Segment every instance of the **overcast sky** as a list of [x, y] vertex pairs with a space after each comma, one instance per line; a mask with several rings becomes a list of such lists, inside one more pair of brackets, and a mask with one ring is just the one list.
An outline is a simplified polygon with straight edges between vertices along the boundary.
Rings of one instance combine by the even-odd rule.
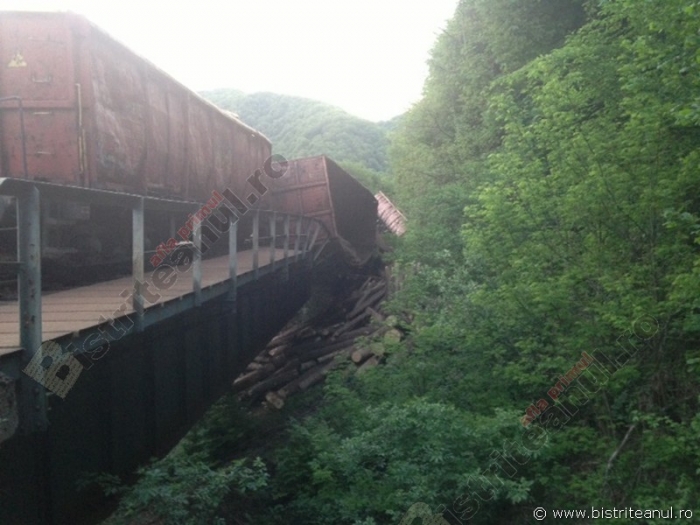
[[214, 2], [210, 0], [151, 1], [145, 0], [0, 0], [0, 9], [33, 10], [70, 10], [82, 14], [132, 49], [154, 63], [193, 90], [236, 88], [248, 93], [266, 91], [317, 99], [340, 107], [353, 114], [371, 120], [386, 120], [403, 112], [419, 99], [427, 72], [426, 60], [435, 40], [455, 10], [458, 0], [346, 0], [341, 2], [328, 0], [234, 0]]

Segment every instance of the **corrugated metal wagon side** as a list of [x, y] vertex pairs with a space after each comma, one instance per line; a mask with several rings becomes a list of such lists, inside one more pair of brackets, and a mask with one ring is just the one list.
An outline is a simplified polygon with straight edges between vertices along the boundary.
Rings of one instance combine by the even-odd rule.
[[[229, 190], [244, 197], [254, 191], [247, 179], [271, 156], [271, 141], [232, 115], [214, 106], [82, 17], [71, 13], [0, 12], [0, 177], [15, 177], [131, 193], [206, 202], [215, 190]], [[129, 210], [52, 200], [42, 200], [42, 258], [59, 264], [59, 273], [77, 264], [86, 266], [111, 265], [127, 262], [131, 250]], [[187, 216], [150, 213], [147, 219], [146, 250], [171, 237], [171, 224], [183, 224]], [[4, 211], [13, 207], [4, 201], [0, 202], [0, 226], [12, 227], [15, 218]], [[13, 245], [10, 233], [0, 236], [0, 246]]]
[[247, 179], [270, 155], [271, 147], [267, 138], [211, 104], [80, 16], [68, 13], [36, 13], [6, 12], [0, 14], [0, 55], [2, 62], [0, 77], [0, 97], [18, 97], [0, 102], [0, 176], [24, 177], [19, 104], [20, 97], [23, 108], [28, 178], [95, 187], [206, 200], [214, 189], [229, 188], [244, 193]]
[[[69, 17], [30, 13], [1, 13], [0, 18], [0, 96], [3, 100], [0, 104], [0, 177], [25, 177], [71, 183], [81, 183], [79, 131], [79, 96], [76, 60], [81, 59]], [[26, 174], [24, 163], [26, 158]]]
[[363, 186], [331, 159], [324, 156], [319, 156], [289, 161], [288, 174], [273, 182], [271, 188], [273, 209], [289, 213], [314, 217], [322, 221], [328, 229], [320, 235], [338, 241], [354, 262], [358, 264], [367, 260], [375, 248], [377, 209], [377, 202], [371, 192]]

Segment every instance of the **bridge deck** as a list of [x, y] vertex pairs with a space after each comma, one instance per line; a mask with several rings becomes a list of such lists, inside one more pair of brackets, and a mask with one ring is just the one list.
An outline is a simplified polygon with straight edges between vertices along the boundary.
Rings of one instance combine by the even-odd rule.
[[[93, 327], [107, 320], [134, 312], [130, 296], [133, 285], [132, 276], [126, 277], [56, 292], [45, 293], [42, 297], [42, 340], [47, 341]], [[168, 282], [175, 277], [175, 281], [166, 289], [160, 289], [153, 284], [151, 272], [146, 272], [148, 292], [144, 294], [146, 310], [187, 295], [193, 292], [192, 269], [169, 276]], [[19, 306], [17, 301], [0, 303], [0, 356], [19, 350]], [[216, 258], [202, 261], [202, 289], [229, 279], [228, 256]], [[238, 252], [237, 272], [239, 276], [251, 272], [253, 268], [253, 250]], [[260, 269], [268, 265], [270, 260], [270, 249], [261, 249], [259, 255]], [[276, 249], [275, 261], [284, 260], [284, 250]], [[289, 251], [291, 257], [295, 254], [293, 249]]]

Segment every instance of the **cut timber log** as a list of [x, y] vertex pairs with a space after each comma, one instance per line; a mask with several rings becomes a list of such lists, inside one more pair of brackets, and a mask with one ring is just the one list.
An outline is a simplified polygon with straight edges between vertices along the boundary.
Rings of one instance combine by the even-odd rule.
[[250, 398], [254, 401], [269, 391], [276, 389], [288, 383], [300, 375], [297, 369], [290, 370], [279, 372], [264, 380], [257, 383], [252, 387], [246, 391], [246, 397]]
[[311, 360], [305, 362], [301, 364], [299, 368], [302, 373], [314, 367], [318, 364], [316, 360]]
[[385, 334], [384, 335], [384, 341], [385, 341], [389, 343], [396, 343], [400, 342], [402, 337], [402, 333], [399, 330], [395, 329], [391, 329]]
[[348, 319], [353, 319], [357, 315], [364, 311], [369, 306], [374, 306], [383, 298], [386, 293], [386, 287], [385, 283], [381, 283], [378, 289], [369, 294], [358, 302], [355, 307], [347, 316]]
[[277, 346], [270, 348], [268, 348], [267, 352], [269, 356], [273, 358], [284, 354], [289, 347], [289, 344], [285, 344]]
[[310, 351], [328, 346], [329, 343], [336, 343], [346, 341], [353, 340], [361, 336], [367, 336], [372, 335], [383, 330], [375, 327], [367, 326], [344, 334], [333, 340], [317, 341], [297, 345], [289, 349], [289, 355], [305, 355]]
[[373, 308], [371, 307], [367, 307], [367, 310], [373, 318], [377, 321], [381, 323], [383, 323], [385, 319], [385, 316]]
[[317, 365], [307, 371], [297, 378], [290, 382], [278, 391], [277, 394], [284, 399], [290, 395], [301, 390], [306, 390], [311, 386], [322, 380], [335, 363], [332, 361], [329, 363]]
[[375, 356], [382, 357], [385, 353], [385, 348], [383, 344], [380, 342], [377, 341], [370, 343], [369, 347], [372, 352]]
[[375, 367], [379, 364], [379, 357], [373, 356], [368, 359], [359, 367], [357, 369], [356, 373], [359, 374], [365, 373], [368, 370]]
[[350, 339], [332, 343], [327, 345], [304, 353], [303, 356], [304, 359], [318, 359], [331, 353], [341, 350], [347, 350], [354, 345], [354, 339]]
[[300, 364], [300, 360], [297, 358], [292, 358], [285, 363], [283, 367], [278, 370], [278, 372], [285, 372], [289, 370], [295, 370], [299, 369]]
[[351, 356], [351, 360], [356, 364], [360, 364], [373, 355], [373, 351], [368, 347], [364, 347], [366, 348], [361, 348], [356, 350], [352, 352]]
[[312, 328], [308, 326], [305, 327], [298, 331], [296, 339], [300, 340], [307, 339], [313, 337], [317, 336], [317, 335], [316, 331]]
[[281, 368], [282, 367], [286, 364], [287, 360], [287, 355], [286, 357], [283, 353], [271, 359], [272, 364], [277, 368]]
[[360, 292], [360, 293], [365, 291], [369, 288], [374, 285], [375, 281], [375, 277], [368, 277], [361, 286], [358, 291]]
[[397, 328], [399, 325], [399, 320], [396, 315], [391, 315], [386, 318], [385, 324], [393, 328]]
[[300, 381], [299, 387], [302, 391], [306, 391], [306, 390], [322, 381], [335, 364], [334, 361], [326, 364], [319, 366], [311, 370], [307, 373], [307, 377]]
[[320, 363], [326, 363], [332, 361], [339, 356], [343, 356], [347, 359], [352, 349], [352, 345], [351, 347], [346, 348], [335, 351], [320, 357], [316, 360]]
[[272, 406], [278, 410], [281, 410], [284, 406], [285, 403], [283, 398], [282, 398], [276, 393], [271, 391], [266, 394], [265, 398], [268, 403]]
[[384, 287], [385, 283], [380, 280], [373, 280], [371, 284], [366, 288], [360, 291], [357, 297], [353, 302], [356, 304], [366, 299], [378, 290]]
[[366, 312], [358, 316], [353, 320], [341, 326], [333, 335], [337, 337], [356, 327], [360, 325], [366, 321], [371, 317], [371, 313], [367, 311]]
[[274, 365], [269, 364], [257, 370], [248, 373], [235, 380], [232, 387], [234, 392], [239, 392], [253, 385], [257, 382], [274, 373], [275, 369]]
[[294, 339], [296, 335], [302, 327], [301, 325], [296, 325], [298, 326], [293, 326], [281, 333], [277, 335], [268, 343], [267, 347], [272, 348], [286, 344], [290, 342]]

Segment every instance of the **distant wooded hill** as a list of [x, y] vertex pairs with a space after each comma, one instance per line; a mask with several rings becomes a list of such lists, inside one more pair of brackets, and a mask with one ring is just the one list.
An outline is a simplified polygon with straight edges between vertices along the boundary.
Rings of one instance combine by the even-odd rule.
[[248, 95], [233, 89], [219, 89], [200, 93], [221, 108], [237, 113], [243, 121], [267, 135], [273, 143], [273, 151], [289, 158], [296, 158], [324, 154], [345, 165], [360, 166], [376, 172], [385, 172], [388, 166], [387, 154], [388, 144], [387, 133], [395, 127], [398, 117], [387, 122], [375, 123], [353, 116], [339, 108], [320, 102], [304, 98], [270, 93], [256, 93]]

